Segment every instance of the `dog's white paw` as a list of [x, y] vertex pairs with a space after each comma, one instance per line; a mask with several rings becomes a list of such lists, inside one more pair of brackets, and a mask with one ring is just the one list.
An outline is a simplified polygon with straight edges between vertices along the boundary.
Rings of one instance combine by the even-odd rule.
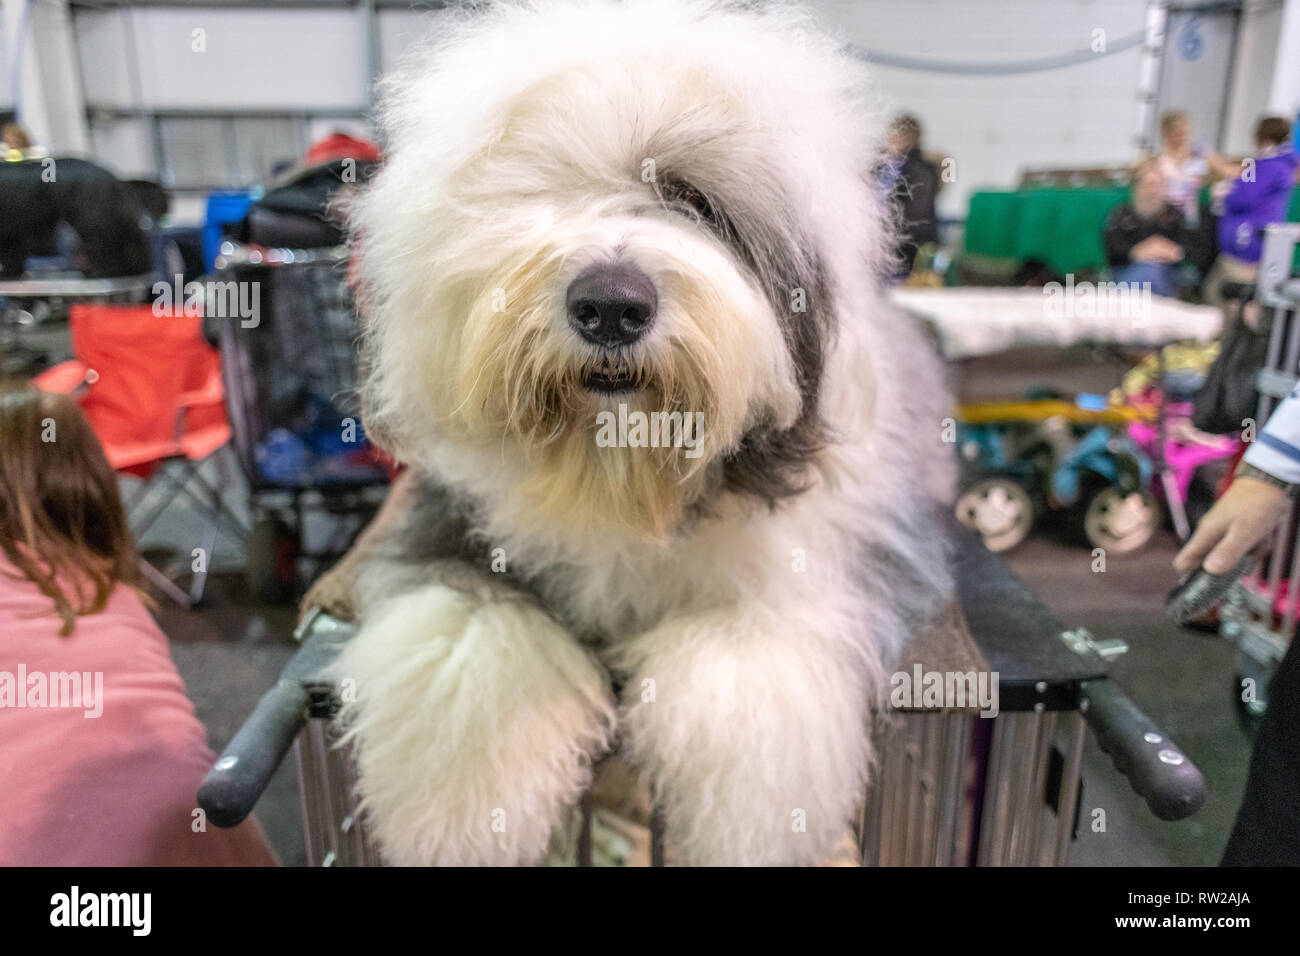
[[681, 862], [690, 864], [775, 865], [818, 863], [846, 832], [862, 792], [872, 751], [867, 722], [867, 674], [791, 621], [787, 628], [766, 630], [744, 616], [720, 613], [714, 618], [677, 621], [641, 636], [627, 648], [628, 662], [636, 661], [635, 677], [626, 688], [620, 730], [629, 756], [649, 777], [666, 824], [667, 837]]
[[537, 863], [543, 856], [552, 833], [589, 783], [593, 759], [606, 749], [615, 719], [606, 676], [591, 656], [551, 618], [525, 600], [470, 594], [434, 583], [385, 604], [347, 646], [331, 670], [345, 692], [342, 719], [355, 750], [363, 812], [386, 861], [399, 865], [503, 865]]

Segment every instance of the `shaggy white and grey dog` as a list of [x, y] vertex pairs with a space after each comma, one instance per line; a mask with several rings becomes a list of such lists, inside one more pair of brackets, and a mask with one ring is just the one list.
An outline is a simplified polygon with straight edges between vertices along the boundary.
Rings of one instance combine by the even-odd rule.
[[[946, 402], [935, 359], [907, 319], [885, 304], [877, 280], [889, 240], [870, 178], [879, 130], [861, 65], [795, 8], [660, 0], [500, 3], [437, 18], [431, 39], [382, 89], [386, 165], [352, 208], [367, 319], [366, 423], [371, 435], [420, 474], [420, 493], [401, 530], [368, 565], [359, 587], [362, 629], [334, 669], [357, 693], [345, 709], [369, 823], [387, 859], [398, 864], [535, 863], [590, 781], [594, 761], [616, 746], [651, 783], [673, 845], [687, 863], [815, 862], [846, 831], [872, 765], [871, 710], [884, 696], [891, 659], [912, 631], [947, 601], [950, 585], [932, 502], [950, 495], [950, 452], [940, 442]], [[703, 416], [697, 447], [619, 447], [598, 439], [600, 414], [663, 411]]]

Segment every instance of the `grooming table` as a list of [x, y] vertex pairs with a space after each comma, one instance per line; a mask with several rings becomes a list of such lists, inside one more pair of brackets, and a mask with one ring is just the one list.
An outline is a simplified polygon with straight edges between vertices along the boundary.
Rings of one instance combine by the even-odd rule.
[[1048, 384], [1066, 393], [1108, 393], [1133, 363], [1133, 353], [1154, 350], [1171, 342], [1183, 340], [1214, 341], [1220, 334], [1223, 316], [1218, 309], [1156, 296], [1150, 297], [1150, 312], [1138, 318], [1116, 315], [1059, 315], [1049, 312], [1047, 295], [1041, 288], [897, 288], [891, 291], [892, 301], [932, 328], [938, 349], [949, 365], [951, 392], [964, 403], [1023, 394], [1028, 389]]
[[[1140, 356], [1154, 352], [1163, 364], [1163, 346], [1176, 341], [1212, 341], [1219, 336], [1223, 320], [1221, 310], [1158, 296], [1144, 296], [1138, 309], [1090, 307], [1078, 291], [1086, 286], [1072, 283], [1054, 288], [898, 288], [891, 291], [893, 302], [928, 325], [949, 368], [948, 388], [959, 404], [967, 405], [1022, 396], [1045, 386], [1066, 395], [1111, 393]], [[1165, 423], [1162, 405], [1156, 416], [1161, 439], [1152, 458], [1176, 532], [1184, 540], [1191, 532], [1175, 474], [1163, 456]], [[1115, 283], [1096, 283], [1093, 294]]]
[[124, 298], [137, 299], [147, 295], [155, 283], [155, 277], [148, 275], [113, 278], [86, 278], [80, 277], [24, 278], [0, 280], [0, 297], [27, 298], [51, 298], [104, 301], [112, 301]]
[[1143, 348], [1185, 339], [1209, 341], [1219, 337], [1223, 314], [1215, 307], [1188, 304], [1168, 297], [1150, 296], [1149, 313], [1138, 316], [1077, 314], [1091, 312], [1076, 295], [1073, 309], [1052, 311], [1053, 297], [1042, 288], [986, 288], [982, 287], [932, 288], [897, 287], [890, 292], [893, 303], [928, 322], [935, 330], [941, 355], [952, 362], [1024, 348], [1065, 348], [1082, 344], [1101, 343]]
[[[1084, 728], [1088, 726], [1159, 818], [1172, 820], [1191, 815], [1205, 798], [1200, 771], [1107, 679], [1103, 645], [1062, 623], [994, 556], [952, 518], [947, 529], [953, 540], [959, 601], [912, 641], [898, 664], [899, 671], [997, 672], [1000, 678], [998, 715], [984, 718], [970, 709], [888, 711], [881, 714], [880, 758], [856, 828], [852, 861], [873, 865], [957, 865], [1064, 864], [1076, 825]], [[345, 749], [336, 748], [334, 688], [317, 677], [355, 627], [318, 612], [308, 615], [296, 634], [303, 645], [222, 754], [199, 789], [198, 802], [215, 825], [232, 826], [246, 818], [291, 745], [296, 748], [309, 865], [375, 865], [381, 862], [356, 810], [354, 771]], [[646, 796], [617, 762], [606, 762], [584, 803], [581, 824], [563, 852], [567, 862], [589, 865], [611, 838], [605, 830], [631, 824], [613, 840], [629, 845], [613, 855], [661, 864], [674, 858]]]

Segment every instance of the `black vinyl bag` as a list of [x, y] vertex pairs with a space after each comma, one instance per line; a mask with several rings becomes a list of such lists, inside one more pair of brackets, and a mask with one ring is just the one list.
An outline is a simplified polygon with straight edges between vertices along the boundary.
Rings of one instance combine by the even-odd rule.
[[1254, 416], [1258, 399], [1256, 383], [1258, 372], [1265, 366], [1271, 327], [1271, 313], [1262, 309], [1258, 328], [1250, 329], [1243, 319], [1244, 305], [1239, 302], [1235, 314], [1223, 334], [1219, 353], [1208, 372], [1206, 381], [1194, 400], [1193, 421], [1195, 427], [1211, 434], [1239, 433], [1243, 427], [1243, 421]]
[[296, 249], [316, 249], [337, 246], [344, 242], [344, 230], [336, 212], [330, 209], [330, 203], [337, 191], [347, 183], [367, 183], [378, 167], [378, 162], [343, 158], [312, 167], [293, 170], [271, 183], [262, 197], [252, 204], [236, 235], [240, 241], [266, 246]]

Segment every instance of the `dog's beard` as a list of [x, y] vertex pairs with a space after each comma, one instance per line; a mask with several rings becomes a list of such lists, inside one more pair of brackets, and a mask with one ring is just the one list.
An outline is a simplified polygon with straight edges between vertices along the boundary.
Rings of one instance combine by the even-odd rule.
[[[663, 542], [705, 487], [711, 462], [738, 441], [746, 416], [748, 376], [726, 366], [718, 346], [691, 316], [709, 315], [716, 320], [728, 306], [708, 287], [678, 277], [661, 290], [663, 310], [679, 310], [675, 316], [661, 314], [659, 321], [669, 329], [650, 345], [606, 352], [555, 331], [558, 303], [550, 293], [551, 275], [537, 265], [514, 272], [488, 288], [510, 290], [524, 308], [482, 294], [471, 307], [454, 382], [455, 407], [450, 418], [463, 437], [483, 444], [512, 439], [522, 450], [529, 469], [518, 486], [530, 519], [565, 532], [599, 536], [619, 530]], [[682, 441], [658, 441], [659, 447], [612, 447], [598, 441], [602, 411], [620, 415], [620, 403], [628, 414], [676, 413], [678, 421], [697, 424], [685, 448]], [[617, 392], [592, 387], [593, 377], [617, 380]], [[738, 316], [722, 324], [740, 328]]]

